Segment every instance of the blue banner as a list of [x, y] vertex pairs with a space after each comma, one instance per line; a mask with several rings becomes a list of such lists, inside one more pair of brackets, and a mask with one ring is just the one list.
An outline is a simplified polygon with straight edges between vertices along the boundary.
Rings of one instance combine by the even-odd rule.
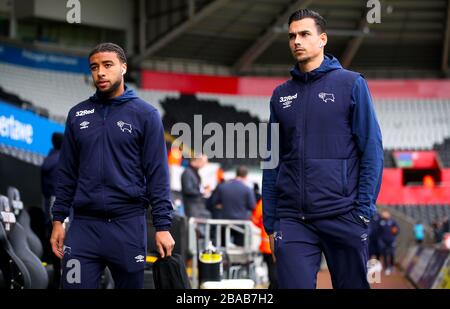
[[62, 125], [39, 116], [29, 111], [25, 111], [0, 101], [0, 144], [2, 144], [18, 148], [22, 150], [34, 152], [46, 156], [52, 147], [51, 141], [51, 137], [54, 132], [64, 132], [64, 126]]
[[59, 53], [52, 53], [14, 47], [0, 43], [0, 61], [3, 62], [25, 66], [35, 68], [46, 69], [58, 71], [78, 73], [86, 74], [90, 74], [89, 65], [87, 57], [82, 57], [70, 56]]

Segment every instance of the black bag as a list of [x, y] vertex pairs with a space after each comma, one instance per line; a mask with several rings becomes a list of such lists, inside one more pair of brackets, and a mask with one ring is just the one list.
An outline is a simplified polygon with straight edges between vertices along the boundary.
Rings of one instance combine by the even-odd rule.
[[156, 262], [153, 265], [153, 276], [155, 289], [191, 289], [190, 283], [186, 271], [184, 264], [179, 254], [173, 254], [172, 256], [164, 258], [158, 258]]

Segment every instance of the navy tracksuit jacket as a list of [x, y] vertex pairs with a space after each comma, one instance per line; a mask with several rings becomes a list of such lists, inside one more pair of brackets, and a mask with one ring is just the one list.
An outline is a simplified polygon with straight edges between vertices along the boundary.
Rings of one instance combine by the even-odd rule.
[[58, 183], [53, 211], [54, 220], [62, 221], [69, 215], [69, 209], [73, 208], [74, 218], [65, 241], [64, 271], [71, 271], [67, 264], [71, 258], [81, 261], [81, 283], [63, 279], [65, 287], [96, 287], [101, 271], [106, 264], [112, 271], [117, 287], [142, 287], [146, 250], [146, 227], [145, 220], [146, 208], [151, 205], [154, 226], [156, 231], [170, 230], [173, 208], [171, 203], [167, 157], [162, 121], [156, 109], [136, 96], [134, 91], [127, 89], [121, 96], [108, 100], [97, 94], [73, 107], [68, 114], [59, 164]]
[[51, 196], [55, 196], [57, 180], [58, 166], [59, 158], [60, 154], [60, 150], [52, 148], [47, 156], [43, 162], [41, 169], [41, 183], [42, 193], [45, 199], [44, 211], [45, 213], [45, 220], [46, 224], [51, 224], [50, 207], [50, 202]]
[[[365, 273], [367, 256], [367, 218], [371, 218], [380, 187], [383, 164], [383, 154], [381, 134], [367, 85], [363, 77], [358, 73], [343, 69], [337, 59], [327, 54], [319, 68], [307, 73], [300, 72], [297, 65], [291, 70], [292, 79], [275, 88], [270, 103], [270, 123], [279, 123], [279, 164], [277, 168], [263, 170], [263, 214], [265, 230], [270, 234], [275, 232], [275, 247], [281, 287], [315, 288], [315, 276], [319, 266], [321, 251], [325, 254], [332, 276], [334, 287], [368, 287]], [[270, 145], [273, 151], [275, 145]]]

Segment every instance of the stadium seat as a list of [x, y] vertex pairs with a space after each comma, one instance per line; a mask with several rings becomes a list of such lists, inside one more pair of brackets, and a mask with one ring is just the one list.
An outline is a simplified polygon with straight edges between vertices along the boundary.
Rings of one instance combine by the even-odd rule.
[[[3, 215], [0, 218], [0, 266], [3, 277], [5, 281], [5, 286], [11, 289], [24, 289], [32, 287], [32, 281], [28, 268], [18, 255], [12, 245], [9, 239], [11, 232], [11, 227], [12, 223], [5, 223]], [[0, 212], [10, 213], [13, 217], [14, 215], [9, 205], [9, 201], [6, 196], [0, 195]]]

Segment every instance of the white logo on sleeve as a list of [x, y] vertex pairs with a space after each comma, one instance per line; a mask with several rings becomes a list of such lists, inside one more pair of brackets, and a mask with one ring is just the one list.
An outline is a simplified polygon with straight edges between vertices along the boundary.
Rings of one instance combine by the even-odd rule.
[[92, 110], [85, 110], [77, 111], [75, 116], [77, 117], [81, 117], [86, 115], [93, 114], [95, 111], [95, 109], [90, 109]]
[[72, 252], [71, 247], [64, 245], [63, 246], [63, 251], [64, 255], [71, 255]]
[[334, 102], [335, 100], [334, 94], [332, 93], [328, 93], [322, 92], [318, 94], [319, 98], [320, 98], [326, 103], [328, 102], [326, 101], [330, 101]]
[[292, 101], [296, 99], [297, 99], [297, 92], [295, 95], [291, 95], [282, 97], [280, 97], [280, 101], [278, 102], [282, 103], [283, 107], [283, 108], [287, 108], [291, 107]]
[[139, 256], [134, 257], [136, 261], [136, 263], [144, 262], [144, 260], [145, 256], [141, 255], [137, 255]]
[[90, 122], [86, 121], [82, 121], [84, 122], [80, 123], [80, 130], [85, 129], [87, 129], [89, 126]]
[[132, 133], [132, 125], [124, 122], [122, 121], [118, 121], [117, 123], [118, 127], [122, 130], [122, 132], [128, 131], [128, 133]]

